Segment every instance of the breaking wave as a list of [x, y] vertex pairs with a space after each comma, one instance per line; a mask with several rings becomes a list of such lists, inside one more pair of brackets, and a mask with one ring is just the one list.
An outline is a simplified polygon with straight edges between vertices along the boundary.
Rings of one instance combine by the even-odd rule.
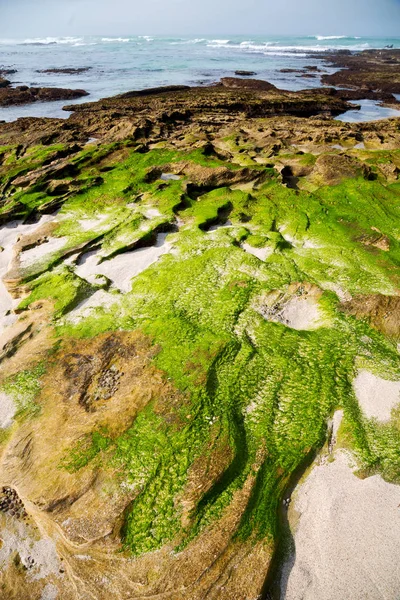
[[332, 35], [330, 36], [317, 35], [315, 36], [310, 36], [320, 41], [329, 40], [344, 39], [353, 40], [357, 39], [361, 39], [360, 37], [354, 36], [339, 35], [339, 36]]

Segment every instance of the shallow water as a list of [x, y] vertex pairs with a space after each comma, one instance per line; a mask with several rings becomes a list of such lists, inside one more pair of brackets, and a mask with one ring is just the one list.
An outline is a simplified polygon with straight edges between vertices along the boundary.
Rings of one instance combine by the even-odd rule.
[[350, 110], [339, 116], [335, 119], [344, 122], [366, 122], [384, 119], [394, 117], [400, 117], [400, 110], [396, 110], [388, 107], [381, 106], [379, 102], [364, 99], [351, 102], [361, 106], [361, 110]]
[[[305, 65], [318, 66], [327, 73], [335, 70], [322, 64], [318, 57], [330, 49], [342, 49], [361, 50], [368, 48], [381, 48], [389, 44], [400, 47], [400, 39], [361, 38], [341, 36], [310, 35], [302, 37], [263, 36], [203, 37], [170, 37], [130, 36], [122, 38], [108, 37], [41, 38], [20, 40], [0, 40], [0, 64], [4, 68], [17, 69], [17, 73], [7, 76], [12, 83], [36, 86], [79, 88], [89, 91], [89, 97], [70, 102], [38, 103], [20, 107], [0, 108], [0, 120], [10, 121], [22, 116], [67, 117], [69, 113], [61, 111], [64, 105], [96, 100], [131, 90], [171, 84], [204, 85], [217, 81], [222, 77], [233, 75], [235, 70], [254, 71], [258, 78], [267, 80], [281, 88], [295, 90], [320, 86], [320, 74], [313, 78], [303, 78], [300, 73], [280, 73], [281, 69], [302, 69]], [[91, 67], [88, 71], [74, 75], [38, 73], [39, 69]], [[308, 58], [311, 51], [315, 58]]]

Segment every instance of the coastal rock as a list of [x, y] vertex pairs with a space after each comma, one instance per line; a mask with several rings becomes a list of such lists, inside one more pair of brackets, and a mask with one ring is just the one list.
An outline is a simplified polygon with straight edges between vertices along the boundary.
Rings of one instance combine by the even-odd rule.
[[5, 86], [1, 87], [0, 92], [0, 107], [28, 104], [40, 101], [45, 102], [61, 100], [68, 100], [80, 98], [89, 95], [87, 91], [58, 88], [40, 88], [24, 86], [20, 86], [15, 88], [8, 87], [10, 82], [6, 82]]
[[365, 164], [350, 156], [333, 154], [321, 154], [317, 159], [313, 170], [311, 174], [312, 179], [320, 185], [337, 185], [344, 179], [360, 177], [367, 178], [370, 174], [370, 168]]
[[69, 67], [65, 68], [53, 68], [38, 70], [36, 72], [44, 74], [69, 74], [74, 75], [83, 73], [89, 71], [92, 67], [69, 68], [67, 68]]
[[244, 77], [251, 77], [256, 75], [257, 73], [253, 71], [240, 70], [236, 70], [235, 72], [235, 76], [236, 75]]
[[224, 87], [234, 89], [244, 89], [266, 91], [276, 90], [277, 88], [272, 84], [266, 81], [254, 79], [244, 79], [246, 80], [230, 77], [226, 77], [221, 79], [221, 83]]
[[11, 83], [10, 81], [2, 77], [0, 77], [0, 88], [8, 88], [8, 87]]
[[[400, 94], [400, 49], [385, 49], [383, 50], [368, 50], [352, 54], [337, 53], [324, 56], [324, 60], [340, 70], [332, 74], [326, 74], [321, 77], [324, 84], [356, 89], [362, 92], [371, 90], [389, 93]], [[360, 98], [365, 97], [361, 95]]]
[[[347, 450], [357, 461], [363, 487], [378, 470], [387, 481], [398, 478], [397, 412], [382, 428], [361, 415], [351, 385], [359, 361], [368, 362], [372, 371], [398, 374], [399, 291], [400, 280], [398, 264], [399, 192], [393, 182], [399, 164], [400, 118], [373, 123], [346, 123], [330, 118], [353, 106], [329, 89], [299, 91], [216, 86], [158, 88], [68, 107], [72, 114], [65, 119], [27, 118], [0, 125], [0, 305], [0, 396], [3, 400], [0, 441], [0, 499], [0, 588], [5, 598], [42, 600], [49, 589], [63, 599], [239, 600], [269, 596], [266, 584], [275, 574], [274, 554], [280, 539], [279, 516], [289, 517], [297, 504], [293, 481], [325, 443], [333, 460], [335, 439], [342, 440], [333, 412], [340, 406]], [[363, 553], [345, 555], [349, 575], [336, 581], [346, 592], [355, 567], [362, 574], [370, 564]], [[308, 576], [317, 583], [314, 551], [299, 576], [306, 590]], [[377, 536], [370, 556], [386, 556], [387, 539]], [[323, 539], [347, 540], [338, 525], [348, 526], [345, 518]], [[316, 512], [307, 513], [304, 539], [307, 546]], [[337, 564], [334, 546], [325, 544], [326, 565]], [[378, 561], [379, 577], [398, 583]], [[351, 505], [335, 494], [336, 513]], [[362, 524], [375, 522], [377, 514], [367, 511]], [[379, 506], [379, 515], [392, 516]]]

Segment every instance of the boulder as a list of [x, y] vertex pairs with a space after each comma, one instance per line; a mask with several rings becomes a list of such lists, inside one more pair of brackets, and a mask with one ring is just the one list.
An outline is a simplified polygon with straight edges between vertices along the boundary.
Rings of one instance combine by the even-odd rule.
[[256, 75], [256, 72], [252, 71], [240, 70], [236, 70], [234, 74], [243, 77], [250, 77]]
[[47, 74], [72, 74], [70, 75], [80, 74], [88, 71], [93, 67], [81, 67], [79, 68], [52, 68], [39, 70], [35, 71], [38, 73]]
[[237, 78], [230, 77], [226, 77], [221, 79], [221, 83], [223, 87], [230, 88], [238, 88], [264, 91], [268, 91], [277, 90], [275, 86], [267, 81], [254, 79], [247, 79], [245, 80]]
[[361, 177], [368, 178], [371, 172], [369, 167], [366, 164], [346, 155], [336, 154], [322, 154], [317, 159], [313, 170], [311, 176], [315, 183], [322, 185], [334, 185], [338, 184], [345, 179]]
[[74, 90], [61, 88], [39, 88], [35, 87], [21, 86], [14, 88], [9, 87], [9, 83], [6, 79], [6, 84], [2, 86], [0, 78], [0, 107], [27, 104], [42, 101], [71, 100], [89, 95], [86, 91], [79, 89]]

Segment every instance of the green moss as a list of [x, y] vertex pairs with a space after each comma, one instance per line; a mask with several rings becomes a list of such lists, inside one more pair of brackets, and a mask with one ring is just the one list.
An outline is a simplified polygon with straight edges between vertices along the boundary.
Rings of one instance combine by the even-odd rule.
[[106, 429], [92, 432], [79, 441], [75, 447], [70, 450], [59, 466], [71, 473], [74, 473], [85, 467], [95, 459], [99, 454], [107, 451], [112, 446], [112, 439], [110, 438]]
[[[174, 250], [133, 279], [131, 292], [116, 295], [113, 305], [98, 309], [81, 320], [69, 319], [69, 311], [97, 289], [73, 274], [73, 267], [58, 266], [39, 276], [32, 274], [30, 296], [19, 306], [24, 309], [37, 299], [50, 298], [55, 302], [55, 325], [58, 336], [91, 337], [106, 331], [141, 329], [160, 349], [153, 362], [182, 394], [182, 403], [167, 405], [154, 398], [121, 436], [111, 440], [106, 432], [94, 432], [78, 447], [70, 451], [63, 466], [73, 472], [96, 460], [115, 469], [136, 494], [126, 513], [123, 531], [123, 544], [135, 554], [155, 550], [171, 540], [180, 549], [220, 517], [250, 476], [255, 480], [250, 500], [237, 532], [242, 539], [254, 536], [269, 538], [276, 536], [276, 511], [287, 483], [310, 454], [326, 442], [327, 419], [338, 406], [345, 410], [344, 440], [356, 452], [362, 468], [395, 480], [399, 471], [399, 438], [397, 420], [385, 425], [365, 420], [354, 397], [352, 382], [359, 365], [400, 377], [399, 355], [393, 344], [365, 323], [338, 311], [338, 294], [396, 293], [400, 285], [400, 186], [386, 186], [380, 181], [351, 180], [313, 192], [291, 190], [270, 178], [249, 193], [222, 187], [199, 195], [189, 193], [185, 179], [165, 183], [148, 176], [152, 168], [189, 160], [204, 166], [238, 168], [200, 150], [188, 153], [159, 148], [143, 153], [122, 144], [84, 149], [73, 161], [83, 182], [101, 174], [102, 182], [72, 195], [62, 206], [63, 221], [55, 234], [66, 237], [68, 249], [95, 242], [103, 259], [107, 259], [150, 238], [179, 219], [180, 229], [173, 238]], [[268, 322], [256, 309], [262, 297], [275, 290], [285, 292], [295, 282], [308, 282], [325, 290], [319, 301], [323, 321], [319, 329], [298, 331], [280, 323]], [[222, 445], [226, 450], [226, 464], [195, 503], [187, 528], [182, 531], [180, 501], [184, 495], [196, 459]], [[272, 254], [263, 262], [240, 248], [244, 239], [254, 247], [270, 246]], [[241, 158], [252, 148], [235, 137], [224, 141]], [[387, 236], [390, 248], [387, 253], [372, 245], [375, 234]], [[223, 224], [229, 218], [232, 226], [209, 232], [210, 224]], [[295, 155], [303, 165], [312, 165], [315, 157]], [[24, 198], [30, 207], [46, 199]], [[93, 219], [95, 224], [89, 229], [79, 221]], [[60, 257], [55, 256], [45, 268], [55, 266]], [[123, 151], [123, 158], [113, 162], [114, 153]]]
[[92, 294], [96, 288], [77, 276], [67, 267], [61, 267], [54, 271], [46, 273], [35, 279], [29, 285], [31, 292], [18, 306], [19, 311], [27, 308], [34, 302], [45, 299], [51, 299], [54, 303], [54, 315], [56, 318], [61, 316], [68, 311], [73, 309], [80, 302]]
[[46, 370], [43, 363], [40, 363], [30, 370], [24, 370], [5, 380], [2, 386], [2, 390], [6, 393], [11, 396], [14, 401], [17, 408], [16, 418], [24, 418], [38, 415], [40, 411], [40, 407], [36, 402], [37, 397], [42, 389], [41, 378], [44, 374]]

